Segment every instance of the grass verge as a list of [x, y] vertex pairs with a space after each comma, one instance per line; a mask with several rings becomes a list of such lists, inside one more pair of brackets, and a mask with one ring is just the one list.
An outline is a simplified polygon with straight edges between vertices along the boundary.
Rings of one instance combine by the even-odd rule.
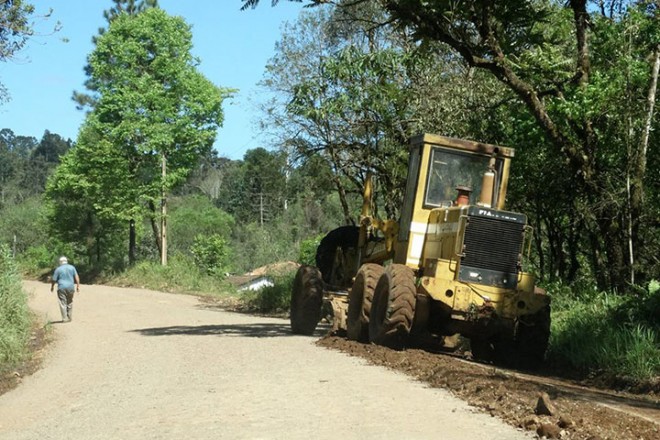
[[0, 245], [0, 372], [4, 372], [24, 359], [28, 353], [27, 347], [31, 328], [31, 317], [27, 302], [27, 296], [23, 290], [20, 275], [7, 247]]
[[215, 296], [232, 294], [234, 289], [220, 277], [207, 274], [196, 266], [191, 259], [179, 256], [174, 256], [168, 260], [168, 266], [162, 266], [159, 262], [145, 261], [139, 263], [124, 272], [110, 277], [103, 281], [108, 284], [124, 287], [138, 287], [167, 292], [188, 293]]
[[658, 381], [660, 376], [660, 289], [654, 289], [652, 284], [648, 289], [635, 295], [625, 296], [587, 290], [574, 291], [560, 286], [553, 289], [553, 301], [552, 324], [548, 361], [554, 366], [563, 370], [572, 370], [584, 375], [602, 375], [637, 381]]

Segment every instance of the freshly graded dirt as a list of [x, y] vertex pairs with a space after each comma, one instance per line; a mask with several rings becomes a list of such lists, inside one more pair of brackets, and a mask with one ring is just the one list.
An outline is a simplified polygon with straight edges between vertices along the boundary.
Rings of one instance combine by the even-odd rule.
[[[371, 364], [363, 359], [314, 344], [323, 334], [322, 330], [312, 337], [292, 336], [287, 320], [231, 313], [203, 304], [196, 297], [161, 293], [144, 290], [84, 285], [74, 299], [74, 321], [60, 324], [56, 298], [45, 283], [25, 282], [26, 291], [32, 292], [31, 305], [43, 322], [52, 322], [52, 342], [45, 351], [40, 369], [0, 397], [0, 438], [4, 440], [29, 439], [328, 439], [533, 439], [533, 433], [509, 425], [485, 411], [474, 408], [445, 390], [429, 386], [407, 374]], [[391, 352], [382, 358], [397, 361], [402, 353]]]
[[[469, 361], [458, 357], [415, 349], [396, 351], [382, 347], [350, 341], [342, 337], [327, 336], [318, 341], [318, 345], [338, 350], [367, 360], [370, 364], [384, 366], [394, 371], [402, 372], [430, 386], [448, 390], [471, 405], [505, 421], [513, 426], [544, 434], [549, 438], [603, 440], [607, 439], [616, 440], [660, 440], [660, 397], [653, 392], [638, 394], [609, 391], [584, 386], [574, 382], [542, 375], [533, 375]], [[537, 415], [536, 410], [539, 397], [544, 393], [553, 410], [551, 415]]]

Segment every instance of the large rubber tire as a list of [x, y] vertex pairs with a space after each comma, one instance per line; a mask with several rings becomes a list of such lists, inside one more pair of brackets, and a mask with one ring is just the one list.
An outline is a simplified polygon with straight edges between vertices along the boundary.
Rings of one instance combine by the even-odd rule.
[[534, 370], [542, 366], [548, 346], [550, 331], [550, 306], [540, 309], [536, 314], [523, 317], [518, 325], [517, 333], [515, 339], [496, 337], [483, 346], [487, 349], [478, 355], [474, 355], [484, 361], [492, 361], [496, 364], [512, 368]]
[[398, 349], [405, 347], [412, 326], [415, 311], [416, 293], [415, 277], [413, 272], [409, 267], [399, 264], [393, 264], [388, 267], [380, 278], [375, 290], [371, 311], [369, 325], [369, 340], [376, 344]]
[[546, 306], [534, 315], [530, 325], [526, 325], [521, 322], [518, 327], [518, 334], [515, 343], [516, 354], [514, 358], [515, 366], [519, 368], [528, 369], [537, 369], [543, 365], [544, 360], [549, 341], [551, 320], [550, 313], [550, 307]]
[[348, 309], [347, 314], [347, 335], [348, 339], [364, 342], [368, 342], [369, 338], [369, 322], [374, 292], [377, 284], [384, 271], [383, 265], [368, 263], [361, 266], [356, 276], [355, 281], [349, 295]]
[[337, 248], [341, 247], [344, 251], [350, 248], [356, 248], [358, 244], [359, 234], [359, 228], [355, 226], [342, 226], [331, 231], [322, 239], [317, 249], [315, 258], [317, 267], [319, 268], [326, 283], [331, 284], [331, 277]]
[[297, 272], [293, 283], [290, 312], [291, 328], [294, 334], [312, 335], [316, 327], [321, 318], [321, 312], [323, 297], [323, 285], [320, 271], [316, 268], [311, 266], [301, 266]]
[[472, 358], [484, 362], [491, 362], [494, 360], [495, 350], [493, 344], [488, 339], [471, 338], [470, 343]]

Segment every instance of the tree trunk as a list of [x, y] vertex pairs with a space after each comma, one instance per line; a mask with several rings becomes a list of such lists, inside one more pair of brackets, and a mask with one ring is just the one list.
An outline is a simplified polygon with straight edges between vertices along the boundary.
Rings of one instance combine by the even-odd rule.
[[654, 106], [656, 98], [658, 78], [660, 70], [660, 44], [658, 44], [654, 50], [653, 59], [653, 64], [650, 84], [647, 97], [647, 103], [648, 107], [644, 129], [640, 145], [634, 155], [632, 167], [630, 186], [630, 197], [629, 201], [630, 209], [630, 247], [629, 251], [630, 271], [630, 278], [632, 283], [635, 283], [634, 270], [634, 251], [640, 247], [639, 230], [644, 208], [644, 181], [646, 173], [648, 148], [651, 129], [654, 116]]
[[333, 182], [338, 192], [340, 202], [344, 216], [344, 220], [346, 225], [352, 224], [352, 218], [351, 218], [349, 205], [347, 200], [346, 191], [341, 181], [340, 176], [340, 166], [338, 158], [334, 147], [328, 147], [328, 151], [331, 159], [331, 163], [333, 167]]
[[569, 231], [569, 238], [567, 243], [569, 256], [569, 267], [568, 272], [566, 276], [569, 283], [571, 283], [576, 280], [578, 272], [580, 268], [580, 264], [578, 258], [578, 254], [580, 241], [580, 232], [584, 229], [579, 226], [571, 225]]
[[539, 276], [541, 280], [545, 279], [546, 275], [545, 264], [545, 256], [543, 250], [542, 230], [542, 226], [540, 216], [543, 211], [540, 201], [537, 198], [536, 203], [536, 216], [534, 228], [535, 228], [534, 237], [535, 245], [537, 252], [539, 260], [538, 267], [539, 265]]
[[97, 234], [96, 241], [96, 259], [97, 263], [99, 263], [101, 259], [101, 255], [102, 251], [101, 246], [101, 240], [99, 236]]
[[598, 289], [602, 290], [606, 290], [608, 286], [607, 265], [603, 257], [602, 246], [598, 232], [596, 232], [592, 226], [592, 228], [586, 228], [586, 229], [590, 243], [590, 255], [591, 265]]
[[624, 241], [622, 231], [618, 223], [615, 219], [599, 219], [599, 226], [603, 240], [607, 257], [607, 271], [609, 280], [608, 284], [611, 289], [619, 293], [625, 292], [627, 287], [626, 282], [627, 266], [625, 263]]
[[345, 189], [341, 183], [339, 176], [335, 175], [333, 179], [339, 195], [340, 202], [344, 216], [344, 221], [346, 225], [352, 224], [352, 218], [351, 218], [349, 205], [347, 201], [347, 198]]
[[129, 266], [134, 266], [136, 259], [136, 239], [135, 224], [135, 220], [131, 219], [129, 222], [129, 247], [128, 252]]

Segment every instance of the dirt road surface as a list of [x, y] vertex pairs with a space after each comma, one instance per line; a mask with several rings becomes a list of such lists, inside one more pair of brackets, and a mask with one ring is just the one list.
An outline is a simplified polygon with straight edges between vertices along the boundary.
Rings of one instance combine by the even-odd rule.
[[0, 397], [0, 439], [295, 439], [528, 439], [532, 436], [477, 410], [443, 390], [427, 387], [407, 376], [315, 344], [318, 337], [292, 336], [285, 320], [230, 313], [206, 307], [194, 297], [159, 293], [145, 290], [84, 285], [74, 301], [74, 321], [61, 324], [55, 295], [50, 293], [48, 284], [25, 282], [26, 291], [32, 292], [30, 304], [44, 321], [52, 321], [55, 341], [48, 349], [41, 369], [14, 389]]

